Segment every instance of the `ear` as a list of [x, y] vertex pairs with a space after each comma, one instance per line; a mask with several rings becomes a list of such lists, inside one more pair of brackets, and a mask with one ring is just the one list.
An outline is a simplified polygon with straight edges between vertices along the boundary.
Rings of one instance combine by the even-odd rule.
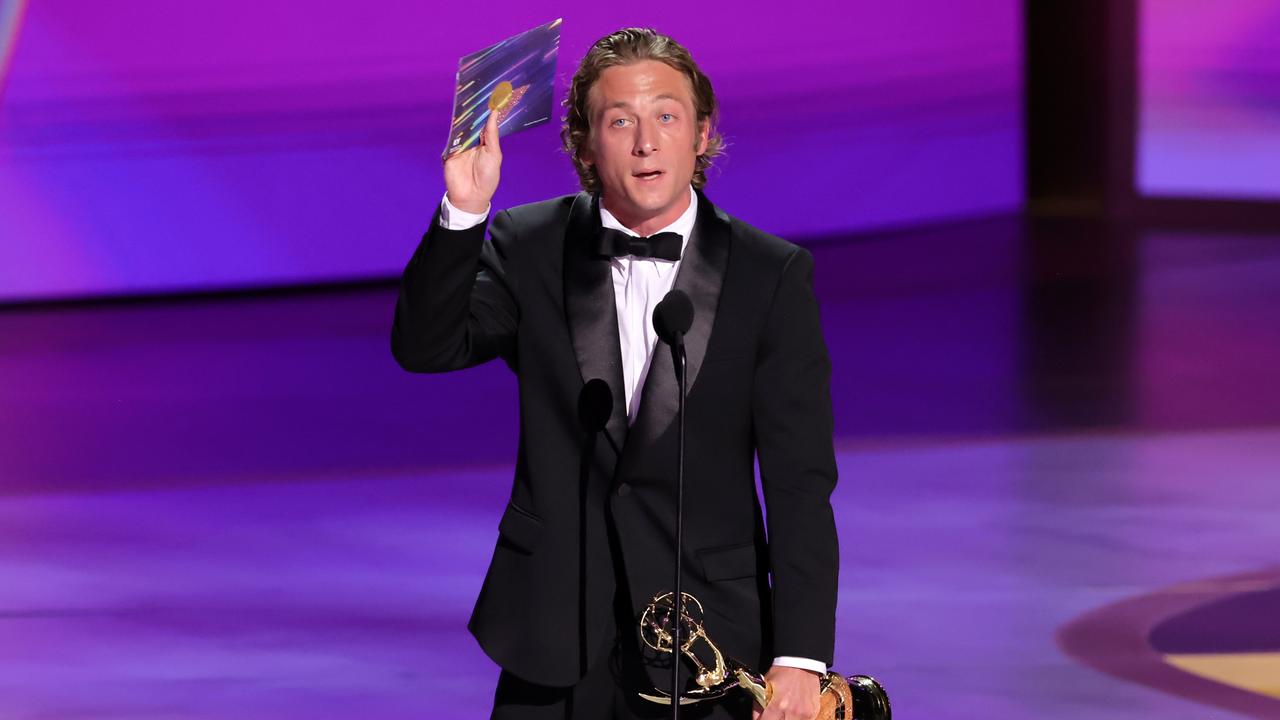
[[709, 140], [710, 124], [710, 119], [705, 119], [699, 122], [698, 141], [696, 147], [696, 155], [700, 156], [706, 153]]

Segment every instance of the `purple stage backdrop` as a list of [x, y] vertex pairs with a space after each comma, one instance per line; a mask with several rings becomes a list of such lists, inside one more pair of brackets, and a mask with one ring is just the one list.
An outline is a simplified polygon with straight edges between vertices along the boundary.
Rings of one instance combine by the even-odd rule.
[[[1021, 204], [1020, 3], [1015, 0], [927, 0], [917, 3], [823, 2], [750, 9], [724, 0], [638, 12], [614, 7], [507, 1], [478, 5], [388, 0], [322, 5], [294, 0], [229, 0], [214, 4], [145, 0], [0, 0], [0, 177], [0, 300], [233, 287], [389, 276], [399, 273], [444, 191], [438, 159], [447, 135], [458, 57], [563, 14], [559, 99], [574, 65], [593, 39], [622, 25], [652, 25], [685, 41], [713, 79], [720, 95], [729, 155], [710, 179], [709, 195], [730, 211], [779, 235], [802, 240], [856, 230], [1016, 210]], [[576, 190], [570, 162], [558, 151], [558, 122], [508, 139], [499, 207]]]
[[1138, 191], [1145, 195], [1239, 198], [1280, 198], [1280, 3], [1275, 0], [1231, 0], [1211, 3], [1200, 0], [1142, 0], [1140, 7], [1140, 111], [1137, 168]]

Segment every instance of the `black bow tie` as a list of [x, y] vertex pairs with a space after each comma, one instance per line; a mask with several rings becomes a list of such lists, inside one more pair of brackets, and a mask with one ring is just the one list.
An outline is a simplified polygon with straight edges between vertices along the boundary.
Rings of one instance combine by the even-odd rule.
[[595, 249], [598, 255], [613, 257], [631, 256], [676, 261], [680, 258], [683, 240], [681, 234], [674, 232], [662, 232], [646, 237], [636, 237], [615, 229], [604, 228], [599, 235]]

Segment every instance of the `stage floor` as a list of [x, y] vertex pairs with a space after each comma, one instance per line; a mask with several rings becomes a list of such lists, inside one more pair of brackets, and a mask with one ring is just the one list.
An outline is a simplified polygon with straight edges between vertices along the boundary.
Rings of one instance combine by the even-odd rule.
[[[816, 247], [815, 279], [831, 353], [841, 482], [834, 499], [843, 544], [836, 668], [881, 679], [901, 718], [1155, 718], [1280, 717], [1280, 636], [1280, 238], [1154, 232], [1116, 240], [1058, 227], [1030, 254], [1021, 240], [1036, 229], [1017, 219], [991, 220]], [[514, 380], [499, 364], [447, 376], [410, 376], [395, 365], [387, 348], [393, 289], [11, 309], [0, 311], [0, 718], [271, 718], [484, 718], [497, 672], [464, 631], [509, 489], [516, 436]]]

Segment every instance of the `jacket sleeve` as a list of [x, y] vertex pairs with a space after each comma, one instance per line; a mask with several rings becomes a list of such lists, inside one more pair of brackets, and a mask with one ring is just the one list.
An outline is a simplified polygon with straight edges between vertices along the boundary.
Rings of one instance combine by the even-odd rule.
[[500, 356], [514, 367], [519, 312], [516, 289], [510, 273], [509, 252], [516, 238], [510, 216], [504, 211], [495, 216], [488, 241], [484, 236], [484, 223], [466, 230], [453, 231], [440, 227], [438, 214], [404, 270], [391, 333], [391, 354], [404, 369], [415, 372], [442, 372], [473, 366]]
[[830, 362], [821, 329], [818, 308], [811, 286], [813, 259], [808, 251], [798, 247], [789, 257], [776, 290], [763, 335], [752, 389], [752, 419], [765, 503], [773, 599], [773, 654], [806, 658], [833, 663], [838, 570], [838, 541], [830, 499], [837, 477], [833, 443], [833, 422], [830, 394]]

